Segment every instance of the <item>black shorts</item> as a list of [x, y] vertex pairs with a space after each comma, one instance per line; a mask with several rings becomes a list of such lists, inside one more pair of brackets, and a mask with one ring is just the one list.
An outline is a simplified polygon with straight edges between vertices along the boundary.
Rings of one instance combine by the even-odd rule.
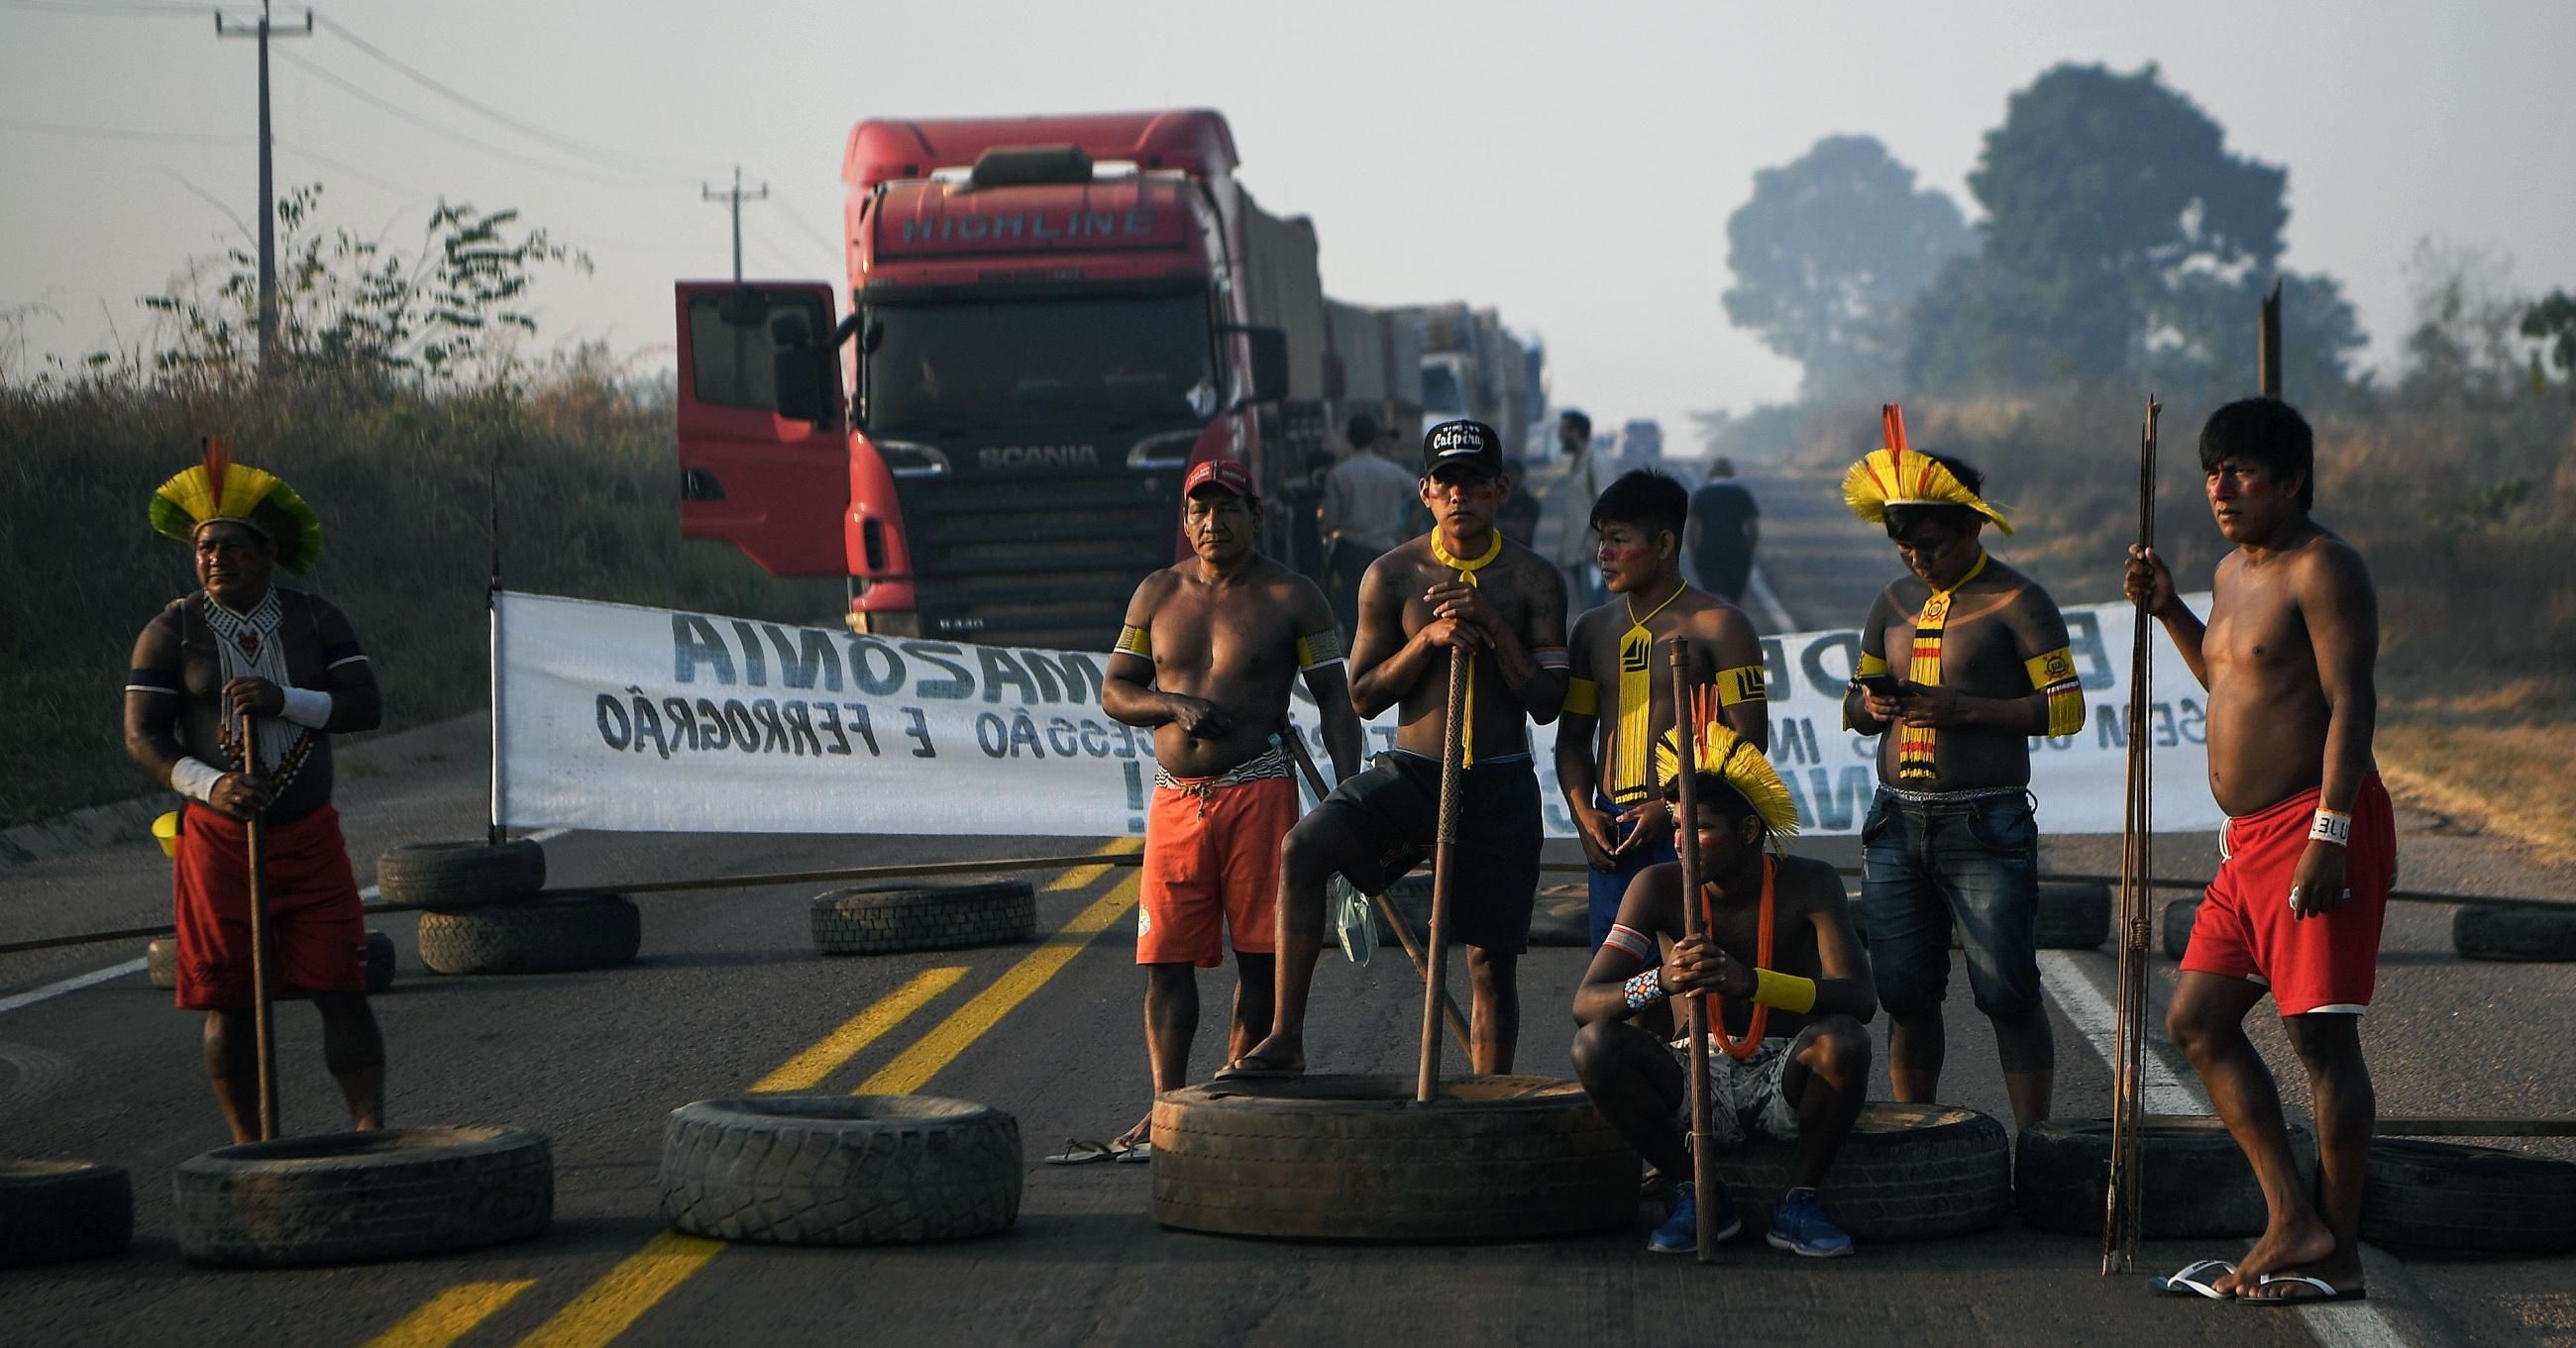
[[[1528, 757], [1477, 766], [1465, 772], [1450, 929], [1453, 940], [1490, 951], [1517, 954], [1526, 949], [1539, 874], [1543, 833], [1537, 776]], [[1370, 848], [1371, 860], [1345, 866], [1342, 873], [1364, 893], [1379, 894], [1428, 856], [1436, 839], [1441, 766], [1437, 760], [1398, 750], [1376, 756], [1369, 769], [1342, 782], [1318, 808], [1334, 810]]]

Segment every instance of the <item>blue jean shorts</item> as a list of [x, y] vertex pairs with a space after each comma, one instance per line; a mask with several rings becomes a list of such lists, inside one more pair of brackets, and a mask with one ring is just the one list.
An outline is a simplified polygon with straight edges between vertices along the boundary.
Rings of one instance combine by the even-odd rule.
[[1955, 923], [1977, 1008], [1991, 1017], [2015, 1021], [2044, 1011], [2035, 944], [2038, 885], [2037, 839], [2032, 797], [2025, 791], [1929, 800], [1903, 798], [1881, 785], [1864, 823], [1861, 913], [1879, 1000], [1895, 1016], [1934, 1008], [1946, 997], [1950, 937]]

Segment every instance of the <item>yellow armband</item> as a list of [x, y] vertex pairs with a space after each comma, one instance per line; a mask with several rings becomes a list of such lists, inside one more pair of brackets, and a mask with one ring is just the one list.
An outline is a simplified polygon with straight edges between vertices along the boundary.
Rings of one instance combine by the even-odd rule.
[[2063, 647], [2024, 662], [2034, 688], [2045, 694], [2047, 713], [2046, 736], [2053, 737], [2070, 735], [2083, 728], [2086, 713], [2081, 684], [2075, 673], [2069, 648]]
[[1768, 700], [1764, 667], [1757, 663], [1718, 671], [1717, 682], [1721, 706], [1731, 706], [1747, 702], [1760, 702]]
[[1133, 655], [1150, 660], [1152, 656], [1150, 634], [1146, 629], [1131, 625], [1123, 625], [1113, 648], [1113, 653]]
[[1816, 985], [1813, 980], [1758, 967], [1754, 970], [1756, 985], [1751, 1000], [1759, 1004], [1801, 1014], [1811, 1011], [1816, 1001]]
[[1297, 638], [1296, 648], [1300, 672], [1309, 671], [1322, 666], [1342, 662], [1345, 657], [1338, 633], [1330, 628]]
[[1598, 688], [1592, 680], [1580, 677], [1569, 677], [1562, 709], [1564, 713], [1597, 717], [1599, 711]]

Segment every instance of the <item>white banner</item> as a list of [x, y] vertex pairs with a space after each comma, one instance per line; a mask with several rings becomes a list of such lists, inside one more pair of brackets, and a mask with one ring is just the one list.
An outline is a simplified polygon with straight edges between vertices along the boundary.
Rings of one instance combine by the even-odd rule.
[[[495, 817], [511, 827], [683, 832], [1109, 836], [1140, 833], [1153, 776], [1152, 734], [1114, 723], [1098, 709], [1106, 655], [886, 637], [513, 592], [502, 596], [494, 624]], [[1782, 635], [1764, 641], [1771, 695], [1772, 755], [1810, 834], [1856, 834], [1873, 795], [1876, 742], [1840, 730], [1840, 698], [1858, 640], [1845, 630]], [[2032, 739], [2032, 787], [2044, 833], [2119, 832], [2132, 610], [2119, 603], [2065, 612], [2088, 705], [2087, 725], [2074, 736]], [[2159, 633], [2149, 734], [2157, 751], [2155, 816], [2159, 831], [2214, 830], [2220, 818], [2206, 785], [2204, 693]], [[1536, 727], [1532, 736], [1549, 836], [1574, 836], [1553, 773], [1554, 727]], [[1314, 707], [1299, 684], [1291, 713], [1327, 773]], [[1368, 724], [1369, 751], [1392, 748], [1395, 726], [1390, 715]]]

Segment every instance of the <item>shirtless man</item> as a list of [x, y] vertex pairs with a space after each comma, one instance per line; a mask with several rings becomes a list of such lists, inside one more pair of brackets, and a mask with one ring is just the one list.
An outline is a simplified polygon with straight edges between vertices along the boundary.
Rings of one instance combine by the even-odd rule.
[[[1759, 751], [1718, 723], [1704, 729], [1695, 803], [1704, 876], [1703, 938], [1683, 938], [1682, 873], [1677, 863], [1649, 867], [1634, 880], [1575, 997], [1574, 1063], [1584, 1088], [1602, 1114], [1664, 1175], [1690, 1176], [1687, 1033], [1672, 1044], [1631, 1022], [1676, 995], [1716, 992], [1709, 1011], [1710, 1127], [1713, 1142], [1728, 1149], [1758, 1137], [1797, 1144], [1796, 1162], [1766, 1238], [1774, 1248], [1815, 1258], [1849, 1255], [1853, 1242], [1822, 1210], [1818, 1189], [1863, 1106], [1870, 1078], [1867, 1022], [1875, 1008], [1867, 962], [1850, 924], [1844, 887], [1833, 867], [1813, 859], [1765, 855], [1764, 842], [1798, 824], [1786, 790]], [[1653, 1253], [1696, 1253], [1698, 1196], [1687, 1179], [1677, 1186], [1670, 1215], [1648, 1240]], [[1716, 1239], [1731, 1239], [1741, 1228], [1730, 1197], [1716, 1192]], [[1663, 789], [1667, 804], [1678, 802], [1678, 776]]]
[[[1276, 738], [1286, 727], [1292, 677], [1302, 676], [1319, 709], [1337, 779], [1356, 771], [1362, 743], [1332, 613], [1319, 586], [1256, 551], [1261, 510], [1251, 472], [1239, 461], [1214, 458], [1195, 467], [1185, 481], [1183, 529], [1196, 557], [1147, 577], [1132, 599], [1103, 686], [1102, 710], [1124, 724], [1155, 729], [1156, 789], [1148, 817], [1140, 890], [1137, 961], [1148, 969], [1144, 1024], [1155, 1093], [1184, 1087], [1199, 1014], [1196, 969], [1217, 967], [1229, 935], [1238, 967], [1228, 1058], [1239, 1057], [1272, 1027], [1275, 895], [1279, 888], [1281, 841], [1300, 813], [1293, 767]], [[1143, 1157], [1151, 1125], [1149, 1115], [1109, 1145], [1110, 1155]], [[1079, 1147], [1065, 1156], [1076, 1161], [1099, 1155]]]
[[[2193, 1062], [2217, 1111], [2252, 1164], [2270, 1208], [2266, 1232], [2240, 1263], [2207, 1284], [2216, 1295], [2288, 1304], [2363, 1297], [2358, 1225], [2376, 1099], [2359, 1038], [2359, 1018], [2372, 997], [2384, 906], [2396, 867], [2393, 809], [2374, 767], [2376, 604], [2374, 586], [2356, 549], [2313, 521], [2313, 436], [2298, 412], [2276, 400], [2249, 398], [2213, 412], [2198, 441], [2207, 494], [2220, 531], [2236, 548], [2218, 565], [2207, 626], [2182, 603], [2161, 557], [2132, 548], [2126, 592], [2155, 616], [2209, 694], [2207, 754], [2213, 795], [2227, 816], [2220, 868], [2200, 907], [2168, 1018], [2168, 1032]], [[2315, 1204], [2292, 1158], [2274, 1080], [2243, 1032], [2243, 1018], [2269, 993], [2311, 1082], [2321, 1175]]]
[[[204, 1055], [216, 1100], [236, 1143], [259, 1138], [246, 820], [264, 822], [264, 892], [270, 918], [274, 996], [310, 998], [323, 1021], [324, 1056], [357, 1130], [382, 1126], [385, 1048], [366, 998], [365, 919], [332, 797], [331, 735], [373, 729], [381, 719], [379, 690], [348, 618], [323, 598], [272, 584], [277, 568], [302, 574], [319, 555], [320, 523], [294, 490], [270, 474], [234, 464], [210, 441], [205, 464], [174, 476], [157, 494], [150, 514], [156, 530], [190, 543], [200, 590], [169, 605], [142, 630], [134, 649], [122, 710], [126, 749], [155, 779], [184, 797], [174, 876], [179, 1008], [205, 1011]], [[255, 762], [245, 763], [234, 727], [239, 716], [252, 716]]]
[[2017, 1126], [2048, 1118], [2053, 1086], [2053, 1043], [2036, 961], [2037, 833], [2029, 785], [2029, 737], [2072, 734], [2083, 725], [2084, 705], [2062, 616], [2044, 589], [1983, 550], [1983, 524], [2011, 527], [1979, 495], [1983, 475], [1963, 462], [1906, 449], [1900, 416], [1888, 407], [1889, 445], [1867, 456], [1846, 478], [1845, 495], [1862, 519], [1883, 525], [1909, 571], [1878, 596], [1862, 628], [1857, 668], [1843, 700], [1847, 727], [1878, 737], [1878, 788], [1863, 828], [1862, 916], [1870, 936], [1878, 999], [1890, 1015], [1889, 1058], [1894, 1095], [1900, 1102], [1936, 1101], [1945, 1047], [1943, 1016], [1950, 933], [1956, 923], [1976, 1005], [1991, 1021]]
[[1472, 990], [1471, 1057], [1476, 1073], [1509, 1072], [1520, 1026], [1515, 961], [1526, 948], [1544, 832], [1526, 725], [1555, 719], [1565, 695], [1565, 582], [1552, 563], [1507, 540], [1494, 527], [1496, 508], [1514, 485], [1501, 471], [1501, 437], [1484, 423], [1456, 419], [1432, 427], [1425, 437], [1421, 500], [1434, 518], [1434, 530], [1381, 556], [1364, 575], [1352, 663], [1351, 697], [1363, 718], [1399, 707], [1398, 747], [1340, 786], [1288, 834], [1278, 909], [1278, 1019], [1270, 1036], [1218, 1076], [1299, 1075], [1307, 1066], [1303, 1034], [1313, 967], [1321, 946], [1327, 883], [1337, 871], [1364, 893], [1380, 893], [1428, 854], [1435, 843], [1451, 649], [1472, 653], [1465, 769], [1450, 930], [1467, 948]]
[[1592, 870], [1589, 876], [1591, 945], [1596, 951], [1611, 928], [1631, 880], [1646, 867], [1676, 860], [1671, 815], [1648, 779], [1649, 750], [1674, 725], [1670, 673], [1654, 654], [1674, 635], [1690, 639], [1696, 685], [1716, 684], [1726, 725], [1766, 752], [1769, 726], [1762, 653], [1755, 627], [1740, 608], [1683, 582], [1679, 550], [1690, 497], [1680, 483], [1660, 473], [1637, 469], [1613, 481], [1591, 510], [1599, 565], [1611, 602], [1582, 614], [1573, 624], [1569, 681], [1554, 757], [1559, 783]]

